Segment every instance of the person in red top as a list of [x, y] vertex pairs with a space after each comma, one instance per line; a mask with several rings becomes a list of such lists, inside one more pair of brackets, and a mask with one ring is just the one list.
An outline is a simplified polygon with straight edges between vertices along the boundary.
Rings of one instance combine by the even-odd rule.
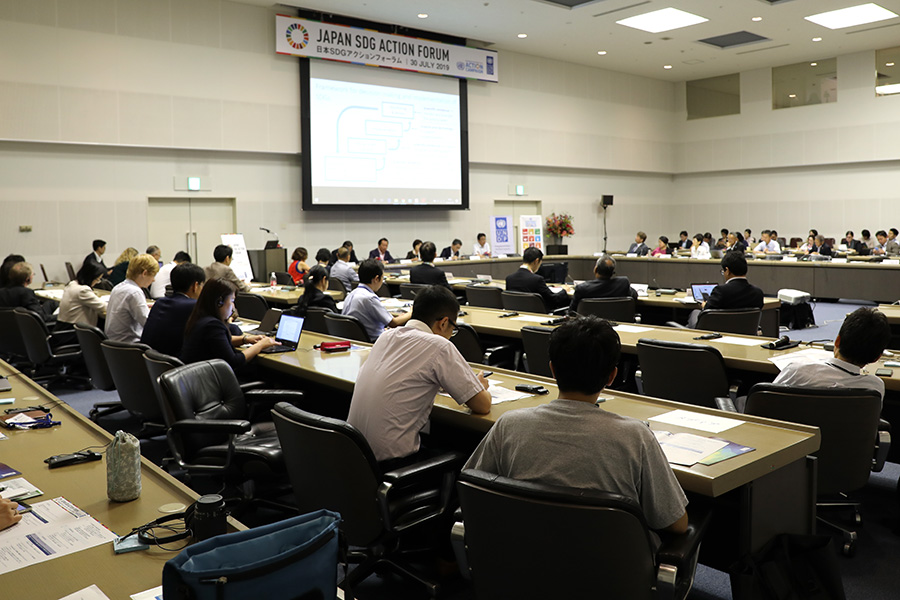
[[294, 251], [291, 258], [292, 261], [288, 269], [288, 272], [291, 276], [295, 285], [302, 285], [303, 279], [309, 268], [305, 261], [308, 257], [308, 251], [302, 247], [297, 247]]

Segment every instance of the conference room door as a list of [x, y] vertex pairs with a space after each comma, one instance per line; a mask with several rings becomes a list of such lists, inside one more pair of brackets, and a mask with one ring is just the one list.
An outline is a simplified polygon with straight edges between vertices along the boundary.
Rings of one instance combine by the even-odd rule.
[[235, 198], [150, 198], [148, 205], [148, 243], [161, 247], [163, 261], [169, 262], [177, 251], [182, 250], [190, 254], [194, 263], [203, 266], [210, 264], [213, 260], [213, 251], [216, 245], [221, 243], [221, 233], [235, 233]]

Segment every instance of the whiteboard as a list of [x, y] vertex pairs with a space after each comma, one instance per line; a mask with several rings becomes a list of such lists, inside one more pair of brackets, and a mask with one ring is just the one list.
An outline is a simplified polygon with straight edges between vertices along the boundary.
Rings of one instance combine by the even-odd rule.
[[232, 262], [230, 267], [236, 274], [238, 278], [248, 283], [253, 280], [253, 273], [243, 234], [221, 234], [221, 244], [230, 246], [233, 250]]

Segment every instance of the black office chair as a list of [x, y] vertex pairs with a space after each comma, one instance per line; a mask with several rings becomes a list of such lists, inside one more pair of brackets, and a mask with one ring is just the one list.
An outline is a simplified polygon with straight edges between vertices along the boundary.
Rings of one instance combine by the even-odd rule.
[[294, 281], [292, 276], [286, 272], [275, 271], [276, 280], [276, 284], [280, 286], [293, 286], [297, 285]]
[[361, 321], [357, 318], [352, 316], [332, 313], [326, 313], [324, 319], [328, 330], [328, 334], [334, 336], [368, 343], [372, 343]]
[[727, 408], [727, 399], [733, 403], [736, 399], [739, 382], [729, 382], [723, 357], [716, 348], [707, 345], [640, 338], [637, 345], [637, 356], [640, 369], [636, 375], [639, 394], [711, 408]]
[[480, 471], [462, 470], [457, 486], [465, 522], [454, 527], [453, 537], [464, 539], [468, 567], [477, 598], [514, 598], [518, 600], [597, 597], [634, 600], [685, 599], [692, 586], [701, 538], [709, 520], [708, 516], [690, 525], [686, 533], [669, 538], [658, 550], [640, 506], [629, 498], [616, 494], [519, 481]]
[[619, 298], [586, 298], [581, 300], [576, 308], [576, 312], [580, 315], [592, 315], [613, 321], [622, 322], [635, 322], [636, 310], [636, 303], [634, 299], [630, 297], [623, 297]]
[[503, 309], [502, 288], [493, 286], [477, 285], [470, 284], [466, 286], [465, 290], [467, 302], [470, 306], [499, 309]]
[[66, 261], [65, 266], [68, 277], [68, 281], [76, 280], [76, 274], [75, 270], [70, 262]]
[[328, 309], [317, 307], [309, 307], [307, 309], [304, 324], [304, 330], [317, 333], [329, 335], [327, 323], [325, 319], [325, 314], [330, 313]]
[[43, 320], [37, 313], [18, 306], [14, 311], [14, 315], [20, 336], [25, 348], [28, 361], [34, 366], [34, 370], [30, 373], [31, 378], [45, 386], [61, 381], [74, 380], [90, 386], [89, 377], [74, 374], [70, 369], [82, 362], [82, 353], [80, 347], [76, 344], [51, 347], [51, 336]]
[[328, 281], [328, 290], [332, 290], [340, 292], [340, 296], [335, 301], [339, 301], [343, 299], [346, 295], [348, 291], [341, 280], [329, 276]]
[[[882, 422], [889, 429], [888, 423], [880, 421], [881, 399], [879, 392], [869, 389], [837, 388], [805, 388], [759, 383], [752, 387], [747, 397], [745, 413], [818, 427], [821, 433], [821, 446], [813, 455], [817, 457], [817, 512], [826, 509], [852, 509], [856, 524], [862, 524], [858, 501], [850, 501], [845, 495], [865, 487], [871, 471], [880, 470], [890, 445], [890, 434], [886, 431], [880, 431]], [[849, 556], [854, 555], [857, 538], [856, 532], [840, 526], [836, 523], [817, 515], [817, 520], [843, 533], [843, 553]]]
[[530, 326], [524, 326], [521, 331], [525, 357], [526, 372], [547, 377], [554, 377], [549, 366], [549, 338], [553, 330], [549, 328]]
[[159, 378], [163, 373], [185, 365], [179, 358], [161, 353], [151, 348], [144, 352], [143, 357], [153, 391], [157, 399], [158, 405], [162, 412], [163, 400], [162, 393], [159, 382]]
[[401, 283], [399, 287], [400, 291], [400, 298], [402, 299], [413, 300], [418, 292], [422, 290], [430, 287], [430, 285], [424, 284], [405, 283]]
[[466, 361], [491, 366], [514, 369], [517, 362], [517, 353], [511, 345], [501, 345], [485, 349], [478, 334], [471, 325], [457, 321], [458, 333], [449, 339], [457, 348]]
[[538, 313], [548, 313], [549, 310], [540, 294], [536, 293], [509, 291], [502, 291], [501, 296], [504, 310]]
[[699, 315], [696, 328], [701, 330], [748, 335], [758, 335], [762, 309], [704, 309]]
[[354, 586], [380, 566], [388, 567], [423, 584], [433, 598], [437, 592], [437, 585], [416, 572], [402, 557], [399, 548], [400, 539], [405, 534], [436, 525], [449, 509], [455, 474], [466, 458], [463, 454], [453, 452], [439, 455], [419, 463], [383, 473], [376, 460], [368, 443], [359, 431], [346, 422], [309, 413], [285, 403], [278, 403], [273, 411], [273, 417], [284, 454], [284, 459], [301, 513], [324, 508], [340, 512], [342, 519], [341, 529], [350, 547], [361, 547], [361, 551], [351, 553], [350, 560], [362, 563], [348, 573], [342, 585]]
[[14, 308], [10, 307], [0, 307], [0, 357], [15, 365], [22, 365], [27, 362], [27, 350], [20, 333], [15, 314]]
[[537, 272], [537, 274], [544, 278], [547, 283], [565, 283], [568, 275], [568, 262], [560, 262], [556, 263], [545, 263], [540, 266]]
[[269, 308], [265, 299], [257, 294], [238, 292], [235, 297], [234, 306], [239, 316], [257, 321], [261, 321]]
[[[145, 344], [120, 342], [105, 340], [100, 345], [111, 375], [118, 393], [122, 409], [140, 421], [142, 429], [136, 434], [139, 439], [161, 435], [165, 430], [164, 419], [157, 395], [152, 385], [143, 354], [151, 348]], [[90, 416], [95, 422], [99, 417], [92, 408]]]
[[110, 372], [100, 344], [107, 339], [105, 333], [99, 328], [83, 323], [75, 323], [73, 327], [86, 364], [93, 387], [103, 391], [111, 391], [117, 388]]

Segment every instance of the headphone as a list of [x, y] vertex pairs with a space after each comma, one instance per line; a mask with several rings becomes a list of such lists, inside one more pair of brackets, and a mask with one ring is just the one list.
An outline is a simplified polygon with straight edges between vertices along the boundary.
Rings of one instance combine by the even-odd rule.
[[216, 306], [221, 308], [225, 303], [225, 297], [220, 296], [216, 301]]
[[[161, 545], [189, 538], [192, 535], [191, 526], [195, 509], [194, 503], [183, 512], [167, 515], [156, 519], [140, 527], [135, 530], [141, 543], [153, 545]], [[170, 535], [160, 536], [151, 533], [156, 528], [163, 528], [168, 530], [177, 532]], [[183, 521], [183, 530], [179, 531], [175, 527], [166, 524], [176, 521]]]

